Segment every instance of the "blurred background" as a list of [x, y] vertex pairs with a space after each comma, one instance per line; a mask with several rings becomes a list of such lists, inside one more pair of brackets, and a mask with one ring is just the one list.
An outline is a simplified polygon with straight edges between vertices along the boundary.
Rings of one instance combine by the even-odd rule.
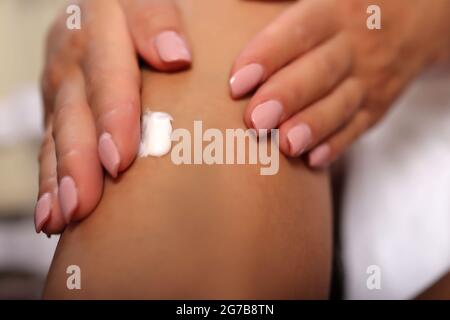
[[0, 170], [0, 298], [38, 298], [58, 239], [54, 237], [48, 239], [44, 234], [37, 235], [34, 231], [33, 213], [37, 191], [38, 172], [37, 167], [37, 155], [41, 133], [41, 114], [38, 82], [43, 62], [44, 49], [43, 45], [46, 31], [50, 23], [65, 2], [61, 0], [0, 0]]
[[[336, 209], [340, 219], [336, 219], [339, 244], [337, 254], [341, 261], [345, 299], [407, 299], [415, 296], [450, 269], [450, 68], [447, 64], [425, 71], [399, 100], [396, 107], [383, 122], [353, 146], [343, 161], [344, 172], [339, 181], [341, 194]], [[58, 11], [63, 8], [65, 0], [0, 0], [0, 270], [0, 298], [39, 298], [58, 238], [54, 236], [49, 239], [44, 235], [34, 233], [33, 213], [37, 192], [38, 173], [37, 168], [37, 154], [42, 133], [41, 122], [41, 103], [38, 84], [43, 62], [45, 32]], [[372, 265], [381, 269], [381, 288], [372, 291], [367, 287], [368, 269]]]

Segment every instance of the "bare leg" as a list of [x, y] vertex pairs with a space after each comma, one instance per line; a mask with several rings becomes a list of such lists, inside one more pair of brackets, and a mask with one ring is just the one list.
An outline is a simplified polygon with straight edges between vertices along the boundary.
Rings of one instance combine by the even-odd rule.
[[437, 281], [429, 288], [424, 292], [417, 297], [417, 299], [422, 300], [450, 300], [450, 272], [449, 272]]
[[[281, 156], [279, 174], [272, 176], [260, 176], [258, 166], [244, 165], [187, 165], [175, 166], [167, 155], [163, 158], [140, 158], [118, 181], [107, 180], [103, 200], [91, 216], [79, 224], [70, 226], [63, 234], [57, 249], [44, 293], [44, 298], [255, 298], [328, 298], [331, 258], [331, 213], [328, 174], [312, 172], [299, 160], [288, 160]], [[143, 72], [143, 108], [169, 112], [174, 118], [174, 127], [191, 128], [194, 120], [202, 120], [205, 128], [243, 128], [242, 113], [246, 101], [234, 102], [228, 97], [227, 80], [232, 60], [242, 46], [251, 36], [285, 7], [286, 3], [260, 3], [239, 1], [182, 0], [180, 4], [194, 46], [195, 64], [192, 70], [181, 74], [165, 74]], [[72, 264], [80, 266], [82, 273], [82, 290], [66, 290], [66, 267]]]

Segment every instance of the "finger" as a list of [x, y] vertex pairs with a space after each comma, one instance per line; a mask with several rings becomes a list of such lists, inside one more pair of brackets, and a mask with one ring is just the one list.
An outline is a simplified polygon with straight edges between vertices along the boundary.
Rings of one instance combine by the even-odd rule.
[[66, 23], [67, 16], [65, 12], [55, 20], [48, 33], [46, 40], [45, 60], [43, 72], [41, 76], [41, 87], [43, 95], [45, 122], [47, 124], [48, 116], [53, 112], [54, 98], [57, 90], [61, 81], [64, 77], [65, 71], [78, 62], [81, 55], [84, 49], [84, 29], [76, 30], [67, 30]]
[[95, 125], [90, 108], [87, 103], [84, 88], [84, 83], [80, 69], [75, 69], [68, 74], [62, 83], [55, 100], [55, 115], [53, 121], [53, 136], [55, 141], [57, 168], [59, 187], [59, 200], [62, 213], [66, 223], [79, 220], [90, 214], [100, 200], [103, 186], [103, 174], [97, 151], [97, 146]]
[[328, 167], [332, 162], [339, 158], [352, 143], [362, 134], [371, 127], [374, 122], [371, 116], [364, 108], [363, 111], [358, 112], [349, 124], [326, 141], [318, 146], [309, 153], [308, 158], [308, 162], [311, 167], [320, 169]]
[[331, 14], [333, 1], [300, 1], [289, 8], [267, 27], [253, 38], [237, 58], [231, 70], [230, 89], [233, 98], [240, 98], [248, 93], [278, 70], [303, 54], [309, 51], [336, 33], [337, 27]]
[[[89, 2], [91, 6], [86, 14], [88, 19], [94, 19], [96, 24], [89, 28], [90, 32], [87, 42], [87, 51], [82, 63], [83, 71], [85, 76], [88, 101], [94, 115], [98, 139], [98, 151], [102, 164], [112, 177], [116, 177], [120, 171], [125, 170], [133, 161], [137, 153], [140, 137], [140, 74], [137, 60], [133, 45], [127, 29], [124, 14], [119, 4], [108, 0], [106, 4], [101, 1]], [[104, 4], [98, 9], [98, 4]]]
[[39, 187], [38, 200], [35, 209], [35, 228], [37, 233], [42, 231], [48, 234], [48, 235], [61, 233], [64, 229], [66, 225], [60, 211], [58, 196], [58, 185], [57, 181], [55, 144], [52, 135], [52, 127], [50, 123], [45, 133], [39, 156]]
[[247, 126], [257, 129], [273, 129], [296, 113], [330, 93], [335, 86], [348, 76], [351, 68], [351, 53], [343, 36], [337, 36], [274, 74], [265, 84], [260, 87], [251, 100], [246, 110], [244, 117]]
[[361, 85], [357, 80], [350, 78], [346, 80], [329, 95], [298, 113], [293, 116], [280, 126], [280, 148], [285, 155], [296, 157], [313, 148], [324, 139], [345, 125], [359, 108], [363, 97]]
[[180, 14], [174, 2], [169, 0], [137, 0], [135, 1], [122, 1], [127, 19], [130, 31], [139, 54], [152, 66], [156, 69], [162, 71], [173, 71], [185, 68], [190, 66], [192, 60], [190, 50], [187, 43], [187, 38], [183, 30]]

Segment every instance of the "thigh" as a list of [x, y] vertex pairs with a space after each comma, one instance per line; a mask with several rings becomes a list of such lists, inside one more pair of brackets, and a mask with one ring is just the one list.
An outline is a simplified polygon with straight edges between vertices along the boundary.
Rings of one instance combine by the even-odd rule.
[[[232, 298], [236, 299], [293, 298], [327, 298], [329, 288], [331, 252], [331, 212], [328, 173], [310, 171], [300, 159], [288, 160], [281, 155], [278, 174], [270, 176], [260, 176], [260, 166], [251, 165], [174, 165], [169, 156], [137, 159], [131, 168], [115, 181], [107, 180], [102, 200], [92, 215], [80, 223], [67, 228], [61, 238], [50, 270], [44, 298]], [[233, 59], [244, 44], [252, 35], [284, 8], [287, 4], [237, 1], [184, 0], [180, 3], [193, 45], [195, 64], [192, 70], [179, 74], [165, 74], [143, 71], [142, 108], [169, 112], [174, 118], [173, 127], [192, 129], [194, 120], [201, 120], [205, 128], [244, 128], [242, 116], [246, 101], [236, 102], [229, 98], [227, 88], [228, 73]], [[82, 290], [68, 290], [66, 285], [68, 265], [78, 265], [81, 270]]]

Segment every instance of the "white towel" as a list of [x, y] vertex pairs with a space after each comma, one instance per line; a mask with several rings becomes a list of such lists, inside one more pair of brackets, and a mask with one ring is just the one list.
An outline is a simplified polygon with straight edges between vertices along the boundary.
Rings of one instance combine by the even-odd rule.
[[[347, 180], [343, 201], [342, 240], [344, 254], [346, 299], [404, 299], [413, 297], [445, 272], [450, 271], [450, 68], [442, 67], [428, 71], [419, 78], [398, 102], [387, 119], [365, 137], [351, 149], [346, 160], [348, 165]], [[381, 290], [371, 290], [367, 288], [366, 281], [369, 276], [366, 272], [370, 265], [380, 266], [381, 275]]]

